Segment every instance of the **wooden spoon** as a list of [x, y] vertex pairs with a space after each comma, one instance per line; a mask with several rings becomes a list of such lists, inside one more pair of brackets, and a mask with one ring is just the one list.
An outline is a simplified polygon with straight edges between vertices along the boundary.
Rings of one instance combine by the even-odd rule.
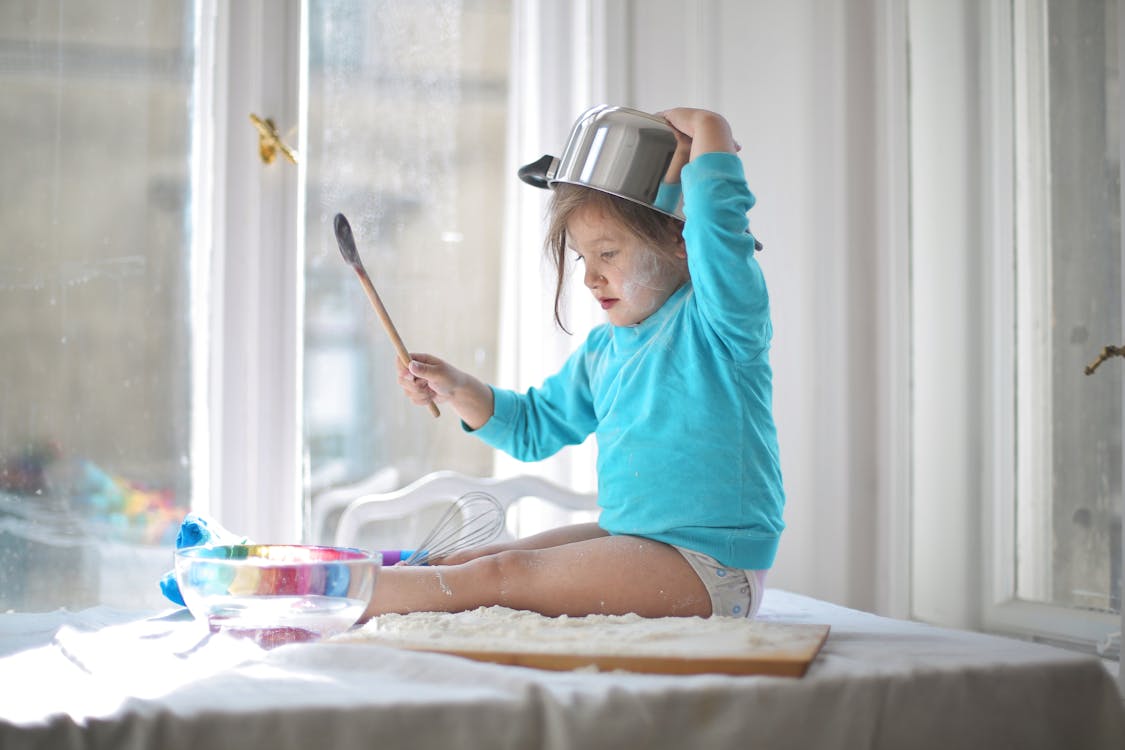
[[[366, 293], [394, 347], [399, 361], [403, 367], [408, 367], [411, 357], [396, 329], [369, 277], [358, 254], [351, 228], [345, 216], [341, 213], [335, 216], [334, 224], [335, 234], [342, 256], [356, 272], [364, 288]], [[432, 400], [429, 404], [429, 410], [435, 418], [440, 416], [440, 411]]]

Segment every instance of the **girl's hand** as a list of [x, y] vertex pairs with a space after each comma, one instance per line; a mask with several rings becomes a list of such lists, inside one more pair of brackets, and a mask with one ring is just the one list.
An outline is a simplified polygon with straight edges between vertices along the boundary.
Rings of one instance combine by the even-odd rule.
[[406, 367], [398, 363], [399, 376], [398, 381], [407, 397], [416, 405], [425, 406], [432, 402], [449, 403], [471, 429], [478, 429], [492, 416], [493, 408], [492, 391], [486, 384], [440, 359], [429, 354], [412, 354], [410, 364]]
[[397, 360], [399, 375], [398, 381], [408, 398], [417, 405], [426, 406], [431, 402], [444, 402], [450, 399], [458, 382], [467, 376], [435, 356], [424, 354], [413, 354], [409, 367], [405, 367]]
[[[690, 143], [689, 159], [693, 159], [700, 154], [712, 152], [724, 152], [737, 153], [741, 147], [734, 139], [728, 122], [721, 115], [707, 110], [690, 108], [674, 108], [657, 113], [663, 117]], [[685, 141], [678, 136], [677, 154], [673, 159], [673, 166], [679, 157]]]

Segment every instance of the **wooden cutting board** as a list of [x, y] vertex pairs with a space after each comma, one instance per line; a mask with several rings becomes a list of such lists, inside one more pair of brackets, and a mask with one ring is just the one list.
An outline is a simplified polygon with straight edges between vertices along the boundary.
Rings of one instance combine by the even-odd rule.
[[446, 654], [491, 663], [563, 671], [588, 668], [658, 674], [696, 674], [759, 675], [803, 677], [828, 637], [829, 625], [738, 620], [734, 618], [670, 618], [646, 619], [633, 616], [592, 616], [585, 618], [551, 618], [494, 607], [467, 613], [418, 613], [411, 615], [386, 615], [337, 640], [360, 640], [401, 649]]
[[657, 674], [696, 674], [759, 675], [794, 677], [802, 677], [826, 640], [829, 632], [829, 625], [787, 625], [795, 637], [792, 648], [749, 652], [744, 655], [649, 656], [645, 655], [582, 653], [557, 653], [511, 650], [444, 649], [436, 646], [393, 644], [397, 648], [447, 654], [485, 662], [550, 670], [565, 671], [593, 667], [600, 671], [622, 670], [631, 672]]

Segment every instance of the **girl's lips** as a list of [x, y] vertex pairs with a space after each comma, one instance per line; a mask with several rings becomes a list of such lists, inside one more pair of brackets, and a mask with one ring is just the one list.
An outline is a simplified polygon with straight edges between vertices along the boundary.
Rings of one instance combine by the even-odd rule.
[[600, 299], [599, 302], [603, 310], [607, 310], [616, 304], [619, 301], [616, 299], [608, 298], [606, 299]]

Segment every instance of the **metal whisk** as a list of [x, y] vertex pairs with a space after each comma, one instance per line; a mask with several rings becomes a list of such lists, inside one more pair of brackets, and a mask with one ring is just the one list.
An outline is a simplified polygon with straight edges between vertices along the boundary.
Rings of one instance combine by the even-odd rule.
[[426, 565], [432, 559], [488, 543], [499, 535], [505, 525], [505, 510], [493, 496], [483, 492], [473, 491], [462, 496], [448, 508], [416, 550], [402, 550], [404, 565]]

